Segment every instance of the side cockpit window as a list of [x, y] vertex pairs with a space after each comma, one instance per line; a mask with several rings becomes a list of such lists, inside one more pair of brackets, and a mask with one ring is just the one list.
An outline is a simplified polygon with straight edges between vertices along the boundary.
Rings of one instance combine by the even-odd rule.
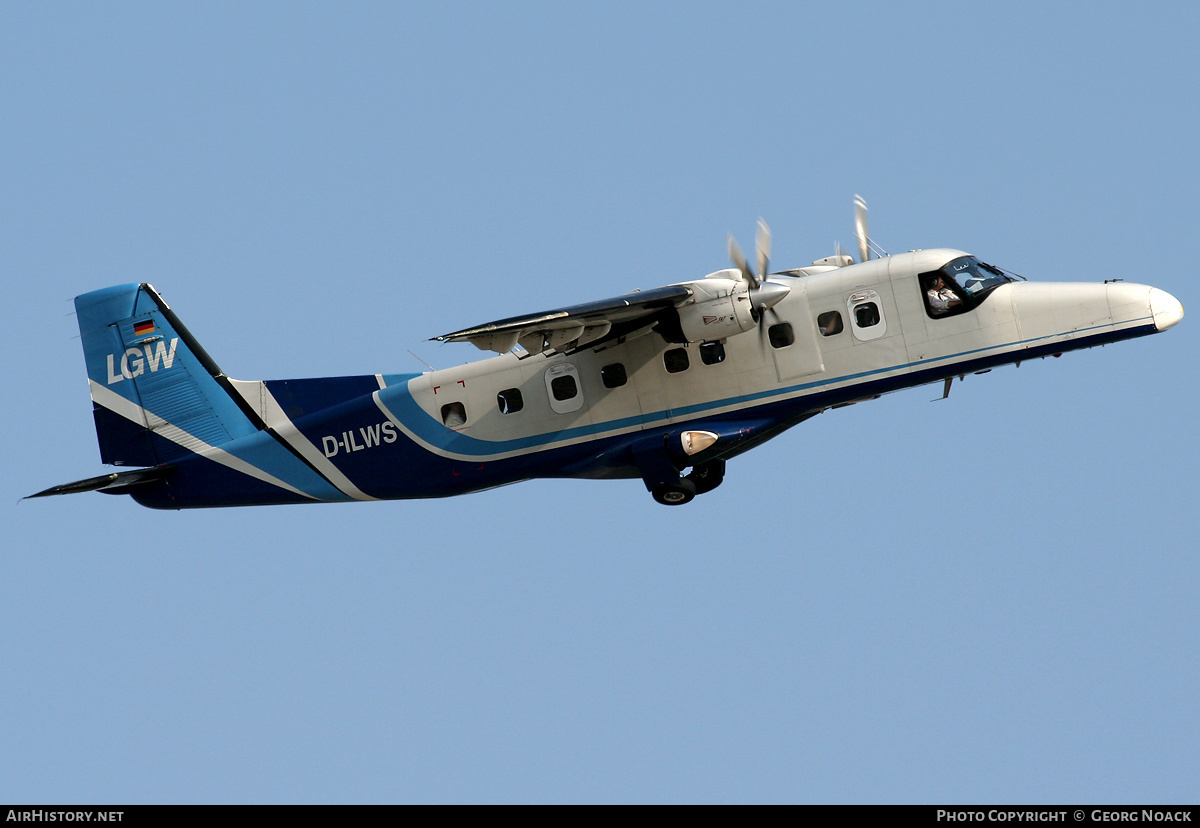
[[958, 314], [970, 310], [970, 306], [956, 283], [951, 287], [952, 279], [948, 283], [945, 275], [940, 272], [929, 274], [923, 274], [921, 278], [924, 286], [924, 298], [928, 315], [933, 318], [940, 318]]
[[968, 312], [978, 306], [997, 288], [1014, 280], [998, 268], [981, 261], [972, 256], [963, 256], [949, 262], [938, 270], [920, 274], [918, 278], [927, 313], [932, 319], [942, 318]]

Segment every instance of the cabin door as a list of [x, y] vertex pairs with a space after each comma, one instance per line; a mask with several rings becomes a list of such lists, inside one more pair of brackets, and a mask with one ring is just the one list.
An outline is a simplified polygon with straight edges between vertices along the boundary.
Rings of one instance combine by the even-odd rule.
[[[820, 350], [816, 325], [807, 294], [807, 283], [802, 279], [793, 287], [789, 296], [787, 317], [767, 311], [764, 322], [769, 330], [765, 339], [770, 342], [778, 380], [783, 382], [823, 372], [825, 368]], [[790, 325], [790, 332], [784, 329], [783, 325]]]

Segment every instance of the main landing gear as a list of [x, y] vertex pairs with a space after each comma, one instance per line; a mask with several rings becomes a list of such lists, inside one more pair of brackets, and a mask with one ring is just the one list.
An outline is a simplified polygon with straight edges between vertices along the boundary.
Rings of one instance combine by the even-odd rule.
[[682, 505], [691, 501], [697, 495], [697, 486], [691, 481], [685, 477], [673, 482], [665, 482], [655, 485], [651, 494], [658, 503], [666, 505]]
[[674, 481], [660, 482], [653, 487], [652, 495], [657, 502], [666, 505], [682, 505], [691, 501], [696, 495], [706, 493], [716, 488], [723, 480], [725, 469], [725, 460], [715, 460], [694, 466], [690, 473]]
[[665, 435], [655, 435], [635, 442], [632, 447], [633, 457], [644, 484], [658, 503], [673, 506], [686, 504], [699, 495], [715, 489], [722, 481], [725, 470], [725, 460], [712, 460], [694, 465], [690, 473], [681, 477], [677, 466], [672, 462]]
[[726, 467], [726, 460], [719, 459], [696, 465], [689, 474], [684, 478], [693, 482], [696, 489], [696, 494], [704, 494], [716, 488], [722, 483]]

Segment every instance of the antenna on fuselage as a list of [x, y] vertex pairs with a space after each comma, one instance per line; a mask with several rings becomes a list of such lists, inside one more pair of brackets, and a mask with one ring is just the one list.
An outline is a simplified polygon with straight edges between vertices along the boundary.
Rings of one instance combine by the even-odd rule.
[[413, 357], [430, 369], [430, 371], [437, 371], [434, 367], [423, 359], [410, 349], [406, 349]]

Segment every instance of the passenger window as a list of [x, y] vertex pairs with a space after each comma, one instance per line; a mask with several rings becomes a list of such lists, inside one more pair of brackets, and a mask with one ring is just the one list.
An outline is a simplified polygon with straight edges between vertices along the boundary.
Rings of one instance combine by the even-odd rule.
[[703, 363], [707, 365], [711, 365], [720, 363], [724, 361], [726, 356], [724, 347], [722, 343], [718, 341], [709, 341], [707, 342], [702, 342], [699, 347], [699, 352]]
[[551, 407], [556, 413], [563, 414], [579, 410], [583, 405], [583, 396], [581, 392], [578, 373], [574, 365], [568, 362], [561, 362], [553, 365], [545, 371], [545, 381]]
[[839, 311], [829, 311], [819, 315], [817, 319], [818, 328], [821, 335], [826, 337], [836, 335], [844, 330], [843, 320]]
[[868, 302], [855, 307], [854, 313], [857, 326], [861, 328], [869, 328], [878, 325], [880, 321], [880, 316], [878, 306], [872, 302]]
[[873, 290], [863, 290], [851, 295], [847, 301], [847, 309], [854, 324], [853, 329], [855, 338], [861, 341], [867, 341], [882, 337], [886, 331], [886, 323], [882, 314], [882, 304], [879, 294]]
[[519, 389], [513, 388], [501, 391], [497, 396], [498, 407], [501, 413], [506, 414], [512, 414], [520, 411], [523, 407], [523, 398]]
[[554, 378], [551, 381], [551, 388], [552, 394], [555, 400], [562, 401], [573, 399], [578, 393], [578, 388], [574, 377], [569, 375]]
[[668, 373], [678, 373], [687, 370], [690, 364], [689, 358], [686, 350], [682, 348], [676, 348], [668, 350], [664, 354], [664, 364]]
[[768, 328], [768, 338], [770, 343], [773, 348], [778, 349], [787, 347], [793, 344], [795, 340], [794, 333], [791, 324], [785, 322], [773, 325]]
[[603, 385], [607, 388], [615, 388], [623, 386], [627, 383], [628, 379], [626, 370], [623, 364], [619, 363], [613, 363], [602, 367], [600, 372]]
[[467, 419], [464, 404], [460, 402], [453, 402], [441, 406], [441, 415], [444, 425], [449, 428], [457, 428], [465, 425]]

